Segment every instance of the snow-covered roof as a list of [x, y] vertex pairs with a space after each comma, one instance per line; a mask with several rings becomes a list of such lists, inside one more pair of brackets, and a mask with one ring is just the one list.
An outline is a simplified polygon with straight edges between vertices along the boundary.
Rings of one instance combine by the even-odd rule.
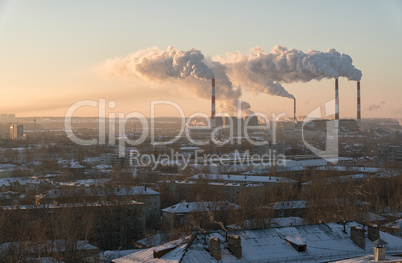
[[321, 166], [323, 167], [318, 167], [317, 170], [324, 170], [343, 171], [348, 171], [359, 172], [374, 173], [379, 172], [384, 170], [384, 169], [373, 167], [354, 167], [336, 166]]
[[[323, 182], [327, 184], [334, 183], [342, 183], [346, 182], [359, 180], [368, 178], [368, 176], [364, 174], [351, 174], [353, 175], [349, 175], [333, 177], [317, 180], [315, 181]], [[302, 185], [311, 185], [313, 181], [307, 181], [309, 182], [302, 183]]]
[[[331, 260], [338, 260], [371, 254], [373, 253], [374, 244], [366, 238], [366, 247], [364, 251], [353, 242], [350, 238], [350, 227], [359, 225], [354, 222], [347, 222], [346, 227], [347, 233], [343, 233], [343, 224], [332, 223], [287, 227], [247, 230], [243, 230], [229, 231], [229, 234], [240, 236], [241, 242], [242, 256], [241, 260], [237, 259], [232, 252], [229, 251], [224, 231], [220, 231], [213, 233], [208, 233], [206, 237], [207, 243], [213, 235], [221, 241], [221, 262], [288, 262], [292, 261], [303, 262], [323, 262]], [[163, 245], [148, 249], [143, 250], [119, 259], [114, 260], [111, 262], [120, 263], [154, 262], [161, 263], [165, 262], [174, 263], [217, 262], [206, 249], [208, 245], [204, 245], [204, 234], [198, 234], [193, 238], [189, 237], [170, 242]], [[388, 252], [402, 251], [402, 239], [380, 231], [381, 239], [387, 242], [386, 248]], [[295, 240], [306, 245], [306, 251], [299, 252], [290, 245], [286, 240]], [[154, 258], [153, 251], [159, 251], [170, 248], [167, 253], [159, 258]]]
[[383, 225], [383, 226], [399, 230], [402, 230], [402, 219], [400, 219], [395, 221], [394, 221]]
[[294, 201], [283, 201], [277, 202], [273, 205], [273, 209], [278, 210], [295, 209], [302, 209], [307, 208], [307, 204], [306, 201], [301, 200], [298, 200]]
[[267, 176], [242, 175], [237, 175], [205, 174], [199, 174], [192, 176], [191, 179], [198, 179], [219, 180], [227, 181], [240, 182], [246, 182], [265, 183], [297, 183], [297, 181], [283, 177]]
[[90, 157], [85, 159], [81, 162], [86, 163], [95, 163], [100, 162], [101, 158], [100, 160], [100, 157]]
[[377, 214], [375, 214], [371, 212], [364, 212], [364, 215], [363, 216], [366, 221], [371, 222], [381, 221], [386, 220], [385, 218]]
[[372, 253], [371, 255], [367, 255], [359, 257], [342, 260], [335, 261], [331, 261], [331, 262], [342, 263], [359, 263], [376, 262], [380, 262], [384, 263], [388, 262], [393, 263], [402, 262], [402, 257], [400, 256], [395, 256], [386, 254], [386, 256], [384, 260], [379, 261], [375, 261], [374, 254]]
[[186, 147], [180, 147], [180, 150], [183, 151], [190, 151], [201, 150], [201, 148], [199, 147], [192, 146], [188, 146]]
[[64, 166], [62, 167], [65, 168], [76, 168], [74, 169], [80, 168], [84, 168], [84, 166], [80, 165], [78, 161], [72, 160], [70, 160], [58, 159], [57, 163]]
[[236, 230], [241, 230], [261, 228], [260, 226], [271, 227], [282, 227], [291, 226], [304, 225], [305, 223], [303, 219], [299, 217], [283, 217], [279, 218], [265, 218], [259, 225], [259, 222], [253, 219], [254, 220], [246, 220], [242, 222], [234, 224], [227, 226], [229, 229]]
[[101, 178], [97, 179], [83, 179], [77, 180], [76, 179], [75, 184], [87, 186], [95, 185], [96, 186], [102, 186], [111, 181], [111, 179], [105, 178]]
[[64, 198], [76, 196], [78, 194], [82, 196], [127, 196], [150, 195], [159, 195], [159, 193], [147, 187], [141, 186], [129, 186], [127, 187], [101, 188], [67, 188], [55, 189], [51, 190], [46, 194], [45, 198]]
[[0, 164], [0, 170], [14, 170], [16, 167], [16, 165], [7, 163], [3, 164]]
[[[173, 263], [178, 263], [184, 254], [184, 250], [186, 246], [190, 239], [189, 235], [188, 237], [183, 238], [169, 242], [159, 246], [148, 249], [145, 249], [118, 259], [112, 260], [112, 262], [117, 263], [150, 262], [160, 263], [164, 262]], [[158, 250], [160, 251], [164, 249], [172, 249], [171, 251], [160, 258], [154, 258], [154, 250]]]
[[[111, 202], [89, 202], [87, 203], [59, 203], [55, 204], [53, 203], [49, 204], [27, 205], [19, 205], [1, 206], [0, 209], [5, 210], [21, 210], [40, 209], [54, 209], [70, 207], [71, 208], [76, 207], [74, 208], [83, 207], [91, 207], [108, 206], [112, 206], [115, 204]], [[132, 205], [145, 205], [143, 204], [145, 203], [132, 200], [127, 202], [121, 203], [119, 204]]]
[[104, 164], [100, 164], [95, 166], [92, 168], [99, 170], [103, 170], [112, 169], [112, 167], [113, 166]]
[[222, 210], [233, 209], [238, 209], [239, 207], [238, 205], [228, 202], [182, 202], [184, 203], [179, 203], [161, 210], [164, 212], [179, 214], [182, 214], [194, 212], [218, 211]]
[[296, 167], [294, 166], [301, 167], [320, 166], [327, 165], [327, 161], [326, 160], [321, 158], [316, 158], [318, 159], [310, 159], [294, 160], [286, 159], [284, 162], [286, 167]]
[[12, 178], [4, 178], [0, 179], [0, 186], [4, 185], [5, 186], [10, 186], [10, 183], [17, 183], [17, 181], [20, 185], [33, 184], [40, 184], [41, 182], [41, 180], [35, 179], [30, 179], [19, 177], [16, 177]]
[[150, 247], [162, 245], [170, 240], [170, 235], [168, 234], [157, 233], [159, 234], [152, 235], [137, 241], [135, 242], [138, 244], [142, 245], [146, 247]]
[[10, 186], [10, 182], [7, 180], [0, 180], [0, 187], [3, 186], [9, 187]]
[[80, 165], [79, 162], [75, 161], [71, 161], [68, 165], [64, 166], [65, 167], [76, 169], [84, 168], [84, 166]]
[[[264, 186], [264, 184], [260, 183], [256, 184], [244, 183], [223, 182], [207, 182], [208, 185], [215, 185], [232, 187], [234, 186], [249, 187], [253, 187]], [[174, 181], [160, 181], [157, 183], [161, 183], [163, 182], [167, 183], [184, 184], [189, 184], [193, 185], [198, 183], [195, 181], [182, 181], [176, 180]]]
[[126, 250], [108, 251], [110, 250], [104, 251], [94, 256], [93, 256], [85, 259], [89, 259], [89, 262], [109, 262], [114, 259], [120, 258], [128, 255], [131, 254], [141, 251], [141, 249], [129, 249], [131, 250]]
[[[341, 183], [360, 180], [364, 179], [373, 178], [389, 178], [393, 177], [398, 176], [401, 174], [396, 171], [386, 171], [370, 175], [358, 173], [360, 174], [354, 174], [342, 176], [333, 177], [322, 179], [310, 181], [301, 184], [305, 186], [310, 185], [314, 182], [323, 182], [327, 184], [334, 183]], [[361, 167], [357, 167], [355, 168], [359, 168]]]

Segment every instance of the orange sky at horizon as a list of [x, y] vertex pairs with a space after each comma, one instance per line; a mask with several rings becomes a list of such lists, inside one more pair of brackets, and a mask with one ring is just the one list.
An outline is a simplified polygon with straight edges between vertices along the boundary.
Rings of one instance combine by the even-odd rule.
[[[0, 1], [0, 65], [1, 79], [0, 113], [14, 113], [18, 117], [64, 116], [69, 107], [76, 102], [84, 99], [97, 100], [101, 98], [115, 101], [118, 106], [110, 112], [140, 112], [149, 118], [151, 100], [168, 100], [180, 105], [187, 116], [195, 112], [202, 112], [209, 116], [212, 109], [209, 96], [200, 97], [189, 88], [186, 81], [153, 82], [115, 77], [106, 78], [94, 70], [109, 59], [124, 57], [138, 50], [156, 46], [163, 50], [171, 45], [178, 49], [187, 50], [194, 48], [201, 50], [206, 57], [213, 57], [238, 50], [243, 53], [256, 46], [262, 46], [268, 51], [278, 44], [306, 52], [310, 49], [325, 51], [332, 47], [352, 57], [354, 65], [362, 71], [361, 92], [362, 118], [394, 118], [402, 120], [401, 88], [402, 48], [402, 19], [397, 15], [402, 9], [402, 5], [396, 1], [385, 3], [356, 1], [352, 3], [335, 4], [310, 1], [302, 3], [291, 2], [295, 8], [289, 10], [286, 3], [259, 2], [259, 8], [244, 2], [215, 2], [205, 3], [205, 7], [186, 2], [176, 5], [171, 5], [163, 1], [129, 2], [119, 5], [108, 3], [70, 1], [57, 4], [46, 0], [35, 4], [28, 1]], [[297, 100], [297, 116], [303, 116], [334, 98], [334, 79], [300, 83], [282, 84]], [[241, 99], [251, 104], [251, 110], [269, 115], [285, 112], [287, 117], [293, 117], [293, 100], [286, 98], [248, 92], [243, 91]], [[340, 118], [356, 118], [356, 83], [340, 77]], [[98, 110], [87, 106], [77, 111], [75, 116], [97, 116]], [[165, 107], [156, 111], [160, 116], [178, 116], [176, 109]], [[223, 100], [217, 99], [217, 112], [224, 110], [218, 103]], [[209, 94], [210, 84], [205, 82], [205, 92]], [[283, 10], [287, 10], [288, 19], [283, 19]], [[172, 19], [171, 12], [178, 14]], [[206, 7], [213, 4], [213, 10]], [[245, 17], [237, 16], [241, 12]]]

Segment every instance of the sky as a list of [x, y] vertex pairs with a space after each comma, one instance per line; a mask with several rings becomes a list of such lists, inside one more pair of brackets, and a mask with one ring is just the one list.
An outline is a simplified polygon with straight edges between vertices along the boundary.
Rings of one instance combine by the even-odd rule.
[[[307, 52], [311, 49], [326, 52], [331, 47], [352, 57], [354, 66], [363, 72], [361, 83], [362, 118], [393, 118], [402, 119], [401, 87], [402, 79], [402, 1], [185, 1], [66, 1], [44, 0], [34, 1], [0, 0], [0, 113], [15, 113], [17, 117], [54, 116], [64, 116], [71, 105], [82, 100], [98, 100], [102, 98], [115, 101], [116, 107], [107, 112], [128, 114], [135, 111], [149, 117], [151, 110], [151, 101], [168, 100], [178, 104], [187, 116], [199, 111], [210, 115], [210, 100], [196, 96], [185, 81], [151, 83], [143, 80], [109, 76], [99, 72], [99, 67], [109, 59], [124, 57], [139, 50], [155, 47], [164, 50], [171, 46], [181, 50], [198, 49], [208, 58], [236, 51], [247, 54], [252, 47], [261, 46], [268, 52], [278, 45]], [[283, 84], [287, 91], [296, 96], [298, 116], [305, 115], [334, 98], [334, 79]], [[293, 116], [293, 103], [291, 99], [243, 91], [241, 99], [250, 103], [253, 111], [270, 115], [284, 112], [289, 116]], [[356, 117], [356, 83], [340, 77], [340, 118], [352, 118]], [[157, 116], [178, 116], [178, 111], [170, 106], [156, 106], [155, 111]], [[86, 106], [78, 109], [73, 116], [98, 116], [98, 108]]]

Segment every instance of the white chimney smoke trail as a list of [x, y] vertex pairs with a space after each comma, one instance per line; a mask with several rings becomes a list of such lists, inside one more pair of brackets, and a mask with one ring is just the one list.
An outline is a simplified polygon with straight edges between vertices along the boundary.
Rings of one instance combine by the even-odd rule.
[[[138, 51], [125, 57], [107, 60], [104, 66], [108, 71], [120, 75], [152, 81], [164, 81], [170, 79], [192, 79], [209, 80], [215, 79], [218, 87], [216, 91], [217, 103], [232, 113], [236, 110], [237, 102], [242, 94], [242, 89], [257, 93], [262, 93], [294, 99], [294, 97], [280, 83], [308, 82], [312, 80], [317, 80], [335, 78], [337, 86], [339, 76], [349, 80], [360, 81], [363, 73], [352, 64], [352, 60], [349, 55], [340, 53], [334, 49], [330, 49], [326, 52], [311, 50], [306, 52], [277, 45], [268, 53], [261, 47], [252, 48], [248, 54], [237, 52], [227, 53], [226, 57], [217, 56], [213, 59], [205, 58], [201, 51], [196, 49], [185, 51], [169, 47], [165, 50], [161, 50], [155, 47]], [[195, 89], [195, 95], [206, 98], [211, 97], [206, 85], [196, 82], [192, 82], [189, 88]], [[249, 103], [243, 102], [241, 106], [244, 111], [251, 112]], [[339, 94], [336, 90], [337, 110], [336, 119], [339, 119]]]
[[[235, 112], [238, 100], [241, 96], [241, 89], [234, 88], [226, 73], [226, 67], [220, 63], [205, 58], [201, 51], [194, 49], [186, 51], [176, 49], [171, 46], [164, 50], [154, 47], [138, 51], [125, 57], [110, 59], [105, 62], [103, 67], [109, 74], [152, 81], [154, 82], [161, 81], [193, 78], [203, 80], [211, 80], [216, 78], [216, 82], [219, 88], [216, 94], [219, 101], [229, 112]], [[195, 90], [195, 95], [205, 98], [210, 98], [209, 92], [206, 92], [207, 86], [202, 83], [197, 83], [193, 81], [189, 87]], [[250, 105], [245, 101], [242, 105], [242, 110], [246, 111], [250, 111]]]

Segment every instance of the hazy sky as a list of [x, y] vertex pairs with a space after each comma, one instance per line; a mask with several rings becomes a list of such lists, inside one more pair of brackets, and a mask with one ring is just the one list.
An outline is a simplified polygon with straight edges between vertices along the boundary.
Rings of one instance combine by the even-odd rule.
[[[267, 51], [272, 50], [276, 44], [306, 52], [310, 49], [326, 52], [330, 47], [352, 56], [353, 64], [364, 73], [361, 81], [362, 97], [362, 117], [390, 117], [402, 119], [401, 87], [402, 75], [402, 1], [169, 1], [66, 1], [44, 0], [34, 1], [0, 0], [0, 113], [14, 113], [18, 116], [63, 116], [71, 104], [79, 100], [104, 98], [116, 101], [117, 107], [112, 111], [129, 113], [135, 110], [149, 116], [151, 100], [171, 100], [181, 105], [187, 115], [200, 110], [210, 115], [210, 100], [197, 98], [180, 83], [150, 84], [134, 80], [117, 78], [105, 78], [95, 69], [108, 59], [125, 56], [138, 50], [156, 46], [163, 50], [170, 46], [184, 50], [195, 48], [201, 50], [208, 58], [234, 51], [246, 52], [256, 46], [261, 46]], [[298, 115], [304, 115], [334, 97], [334, 79], [283, 85], [298, 99]], [[243, 92], [242, 98], [251, 104], [252, 110], [269, 114], [284, 112], [291, 116], [293, 112], [293, 100], [261, 94], [257, 95]], [[356, 117], [356, 83], [340, 78], [340, 117]], [[77, 115], [97, 115], [97, 110], [88, 107], [77, 110]], [[166, 107], [161, 107], [156, 109], [158, 115], [175, 115], [176, 111]]]

